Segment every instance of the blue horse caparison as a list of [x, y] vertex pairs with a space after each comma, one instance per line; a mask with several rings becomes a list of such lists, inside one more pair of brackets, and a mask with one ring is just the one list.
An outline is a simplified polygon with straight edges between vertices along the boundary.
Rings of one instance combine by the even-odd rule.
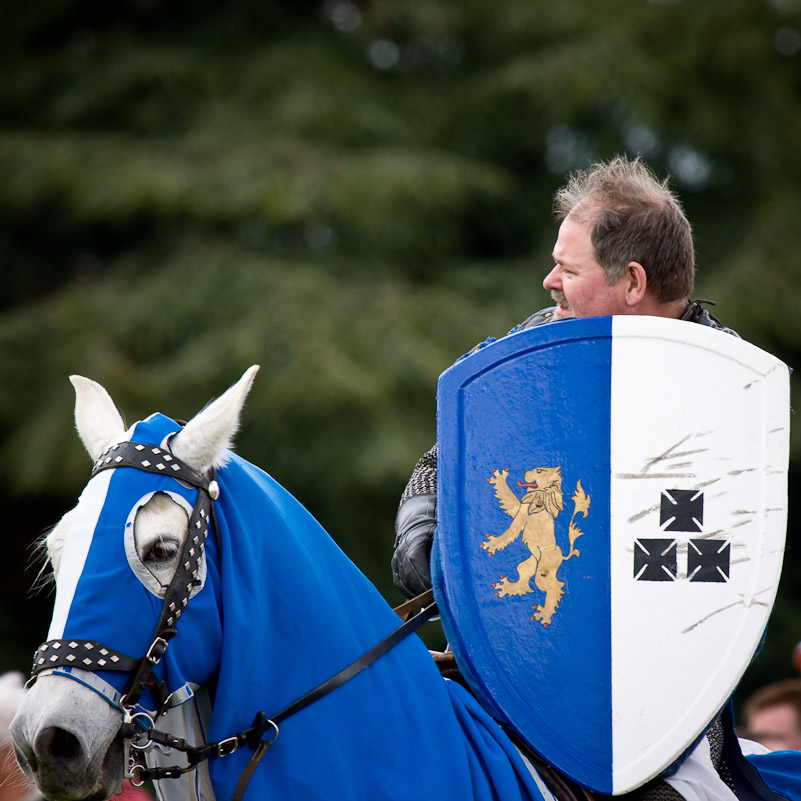
[[[343, 668], [396, 628], [399, 621], [391, 608], [306, 509], [268, 474], [230, 453], [216, 475], [221, 494], [214, 504], [220, 547], [211, 533], [206, 543], [204, 575], [199, 578], [165, 654], [154, 670], [170, 690], [193, 700], [201, 686], [207, 689], [211, 716], [198, 727], [208, 742], [221, 740], [248, 727], [259, 709], [269, 717]], [[459, 799], [542, 799], [548, 797], [502, 729], [460, 685], [442, 679], [424, 644], [414, 634], [345, 684], [288, 719], [250, 781], [244, 799]], [[48, 639], [69, 638], [95, 641], [137, 658], [148, 649], [162, 601], [132, 565], [137, 559], [132, 539], [136, 511], [155, 494], [163, 494], [190, 509], [198, 491], [170, 477], [123, 467], [94, 475], [72, 515], [70, 536], [63, 544], [54, 618]], [[215, 798], [228, 800], [251, 754], [245, 747], [230, 755], [210, 760], [208, 768]], [[159, 446], [182, 427], [165, 415], [155, 414], [127, 429], [126, 439]], [[209, 796], [189, 773], [186, 778], [159, 781], [158, 792], [167, 799]], [[87, 693], [103, 692], [110, 704], [117, 704], [127, 675], [98, 670]], [[146, 709], [153, 701], [146, 692], [141, 701]]]

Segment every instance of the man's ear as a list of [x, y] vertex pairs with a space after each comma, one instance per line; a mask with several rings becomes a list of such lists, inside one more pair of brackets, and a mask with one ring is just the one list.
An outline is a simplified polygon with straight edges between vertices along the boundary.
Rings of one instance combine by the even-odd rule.
[[624, 276], [626, 282], [626, 294], [625, 298], [627, 305], [631, 308], [637, 307], [644, 299], [647, 287], [647, 276], [644, 268], [640, 263], [632, 261], [628, 263]]

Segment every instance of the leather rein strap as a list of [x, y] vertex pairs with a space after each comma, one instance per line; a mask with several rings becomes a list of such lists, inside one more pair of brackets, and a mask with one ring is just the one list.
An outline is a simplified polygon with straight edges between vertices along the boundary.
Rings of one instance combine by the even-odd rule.
[[[151, 742], [173, 748], [187, 754], [189, 768], [173, 767], [141, 768], [137, 778], [141, 781], [177, 778], [204, 760], [234, 753], [239, 747], [247, 745], [254, 751], [238, 781], [231, 801], [240, 801], [252, 776], [265, 753], [278, 737], [279, 724], [345, 683], [376, 661], [437, 613], [432, 589], [396, 609], [396, 613], [414, 608], [421, 610], [347, 666], [316, 687], [268, 718], [263, 711], [257, 713], [250, 728], [215, 743], [195, 747], [183, 740], [156, 730], [150, 730], [147, 734]], [[136, 730], [132, 729], [123, 736], [136, 737]], [[266, 731], [271, 731], [270, 739], [261, 739]]]
[[[189, 522], [189, 532], [175, 575], [166, 590], [162, 609], [148, 652], [139, 660], [93, 641], [70, 639], [51, 640], [40, 646], [34, 657], [30, 683], [43, 671], [59, 667], [78, 667], [89, 671], [107, 670], [131, 673], [120, 702], [125, 716], [121, 731], [124, 740], [137, 741], [136, 748], [143, 749], [141, 741], [169, 746], [186, 754], [188, 767], [139, 768], [136, 783], [167, 778], [177, 778], [206, 759], [229, 755], [246, 744], [255, 751], [237, 782], [232, 801], [241, 801], [248, 783], [263, 756], [278, 736], [278, 724], [347, 682], [385, 654], [437, 613], [432, 589], [403, 604], [395, 610], [404, 623], [343, 669], [268, 719], [263, 711], [257, 713], [250, 728], [215, 743], [196, 746], [152, 727], [142, 728], [142, 718], [152, 724], [149, 714], [136, 713], [134, 709], [145, 689], [151, 687], [160, 706], [157, 717], [165, 711], [168, 692], [153, 676], [153, 668], [159, 663], [176, 631], [175, 626], [187, 604], [198, 577], [210, 525], [216, 530], [213, 502], [219, 497], [219, 486], [215, 480], [200, 475], [170, 453], [169, 448], [132, 442], [123, 442], [113, 446], [101, 455], [95, 464], [92, 476], [103, 470], [130, 467], [162, 475], [169, 475], [196, 488], [198, 494]], [[271, 728], [272, 738], [265, 740], [262, 736]], [[409, 617], [415, 609], [421, 610], [415, 616]]]
[[278, 735], [278, 724], [348, 681], [385, 654], [438, 612], [434, 600], [432, 589], [394, 610], [402, 617], [399, 611], [409, 604], [424, 607], [414, 616], [409, 618], [399, 627], [348, 666], [267, 720], [274, 725], [274, 737], [270, 740], [260, 740], [253, 754], [239, 778], [232, 797], [232, 801], [241, 801], [249, 781], [261, 760]]

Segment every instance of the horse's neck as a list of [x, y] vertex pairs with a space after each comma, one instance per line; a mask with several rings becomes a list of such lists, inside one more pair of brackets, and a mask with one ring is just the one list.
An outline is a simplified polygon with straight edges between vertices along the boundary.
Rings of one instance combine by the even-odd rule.
[[[259, 709], [269, 718], [350, 664], [397, 627], [399, 620], [378, 593], [299, 503], [263, 473], [238, 460], [220, 473], [222, 493], [218, 506], [222, 543], [220, 588], [223, 624], [223, 651], [215, 696], [211, 738], [219, 739], [248, 726]], [[456, 801], [498, 798], [542, 799], [537, 789], [522, 792], [521, 783], [532, 782], [510, 743], [493, 720], [457, 684], [444, 682], [422, 642], [411, 636], [352, 679], [280, 724], [280, 735], [254, 773], [248, 792], [251, 798], [378, 798], [395, 801], [416, 797]], [[229, 798], [249, 759], [242, 749], [227, 759], [213, 760], [209, 767], [218, 799]]]
[[343, 667], [388, 633], [398, 621], [378, 593], [301, 504], [263, 472], [238, 459], [220, 474], [222, 494], [219, 506], [225, 540], [221, 559], [224, 627], [224, 647], [221, 681], [237, 689], [243, 681], [254, 688], [270, 715]]

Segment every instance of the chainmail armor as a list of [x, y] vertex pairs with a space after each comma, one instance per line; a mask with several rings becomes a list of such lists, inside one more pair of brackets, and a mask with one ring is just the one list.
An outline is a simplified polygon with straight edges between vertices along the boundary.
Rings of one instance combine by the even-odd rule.
[[436, 444], [418, 460], [401, 498], [400, 503], [404, 503], [409, 497], [420, 495], [436, 495], [437, 489], [437, 446]]
[[724, 726], [718, 717], [707, 732], [707, 738], [710, 744], [711, 756], [713, 764], [716, 768], [721, 779], [734, 794], [735, 791], [735, 785], [732, 777], [723, 755], [725, 733]]

